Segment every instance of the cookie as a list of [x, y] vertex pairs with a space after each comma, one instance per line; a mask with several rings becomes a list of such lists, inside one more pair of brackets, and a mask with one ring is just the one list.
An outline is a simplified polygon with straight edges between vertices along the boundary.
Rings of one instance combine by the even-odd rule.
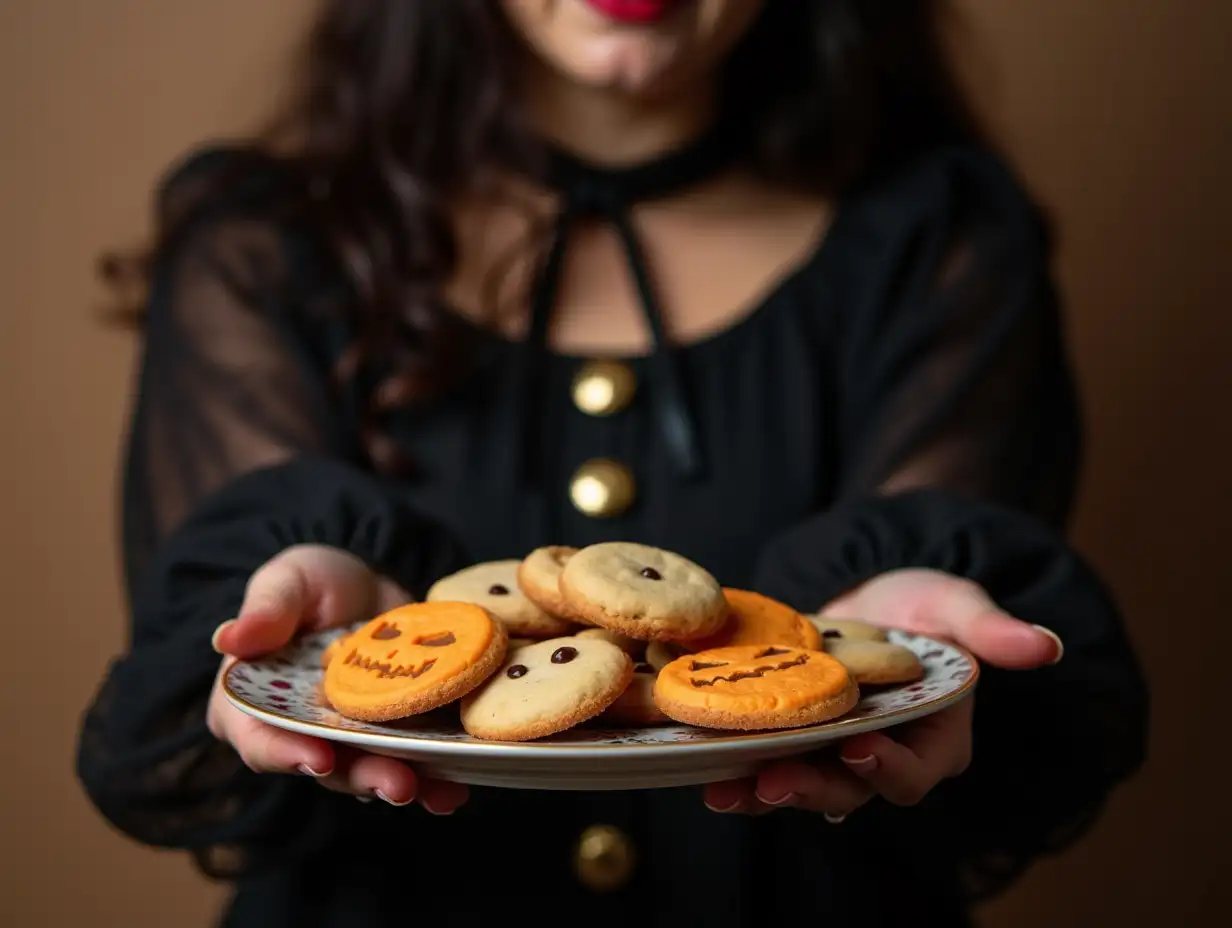
[[826, 653], [812, 650], [774, 646], [749, 645], [714, 649], [678, 658], [659, 673], [654, 690], [654, 701], [665, 714], [680, 722], [707, 728], [745, 730], [784, 729], [820, 723], [843, 715], [855, 706], [859, 698], [858, 686], [842, 663]]
[[630, 657], [636, 661], [642, 658], [646, 650], [647, 643], [605, 628], [589, 628], [576, 632], [574, 637], [587, 638], [593, 638], [607, 641], [619, 647], [627, 653]]
[[654, 701], [653, 694], [657, 672], [653, 666], [644, 662], [634, 664], [634, 673], [628, 686], [614, 702], [599, 716], [598, 721], [602, 724], [610, 724], [614, 726], [642, 726], [666, 723], [672, 720], [662, 713]]
[[644, 657], [645, 661], [651, 665], [656, 671], [660, 671], [669, 664], [683, 655], [692, 653], [690, 649], [681, 642], [663, 641], [652, 641], [647, 644]]
[[725, 625], [718, 633], [700, 641], [690, 642], [691, 650], [698, 651], [721, 647], [761, 644], [820, 650], [822, 640], [820, 634], [810, 621], [789, 606], [754, 592], [727, 588], [723, 591], [731, 613]]
[[518, 566], [516, 579], [525, 596], [546, 612], [555, 616], [563, 616], [567, 613], [559, 592], [558, 581], [564, 566], [578, 549], [565, 546], [546, 546], [532, 551]]
[[825, 640], [824, 647], [825, 651], [843, 664], [859, 685], [881, 685], [913, 682], [924, 677], [924, 668], [916, 655], [908, 648], [888, 642], [847, 638], [832, 637]]
[[862, 621], [827, 618], [816, 616], [808, 616], [809, 621], [821, 634], [823, 638], [847, 638], [861, 640], [887, 642], [888, 638], [884, 630], [877, 626]]
[[340, 635], [330, 642], [323, 651], [320, 657], [320, 664], [323, 669], [327, 669], [332, 660], [344, 649], [351, 633], [345, 633]]
[[520, 588], [516, 575], [521, 561], [505, 560], [474, 565], [437, 581], [429, 590], [426, 597], [428, 602], [447, 601], [471, 603], [481, 606], [502, 622], [512, 636], [536, 639], [550, 638], [565, 634], [573, 629], [571, 624], [546, 612], [529, 599]]
[[367, 721], [387, 721], [427, 712], [461, 697], [483, 682], [501, 662], [507, 649], [506, 628], [480, 606], [465, 603], [439, 602], [404, 605], [372, 620], [348, 637], [344, 652], [331, 660], [324, 674], [323, 691], [327, 700], [342, 716]]
[[628, 685], [633, 675], [633, 662], [623, 650], [607, 641], [569, 637], [539, 642], [508, 653], [502, 666], [488, 681], [463, 700], [461, 708], [462, 726], [472, 736], [486, 740], [527, 741], [563, 731], [600, 714], [618, 698]]
[[615, 542], [594, 545], [580, 550], [567, 561], [558, 584], [568, 616], [642, 640], [685, 640], [709, 635], [720, 630], [728, 615], [728, 607], [719, 584], [706, 570], [684, 557], [664, 550], [639, 544]]

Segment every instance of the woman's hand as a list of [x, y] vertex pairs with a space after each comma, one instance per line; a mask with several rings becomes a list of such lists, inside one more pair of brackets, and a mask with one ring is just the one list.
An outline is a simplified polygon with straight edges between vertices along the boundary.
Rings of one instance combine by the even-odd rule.
[[235, 660], [256, 658], [280, 649], [299, 632], [343, 626], [370, 617], [410, 601], [410, 596], [395, 583], [374, 573], [365, 563], [346, 552], [325, 546], [303, 545], [289, 548], [260, 568], [250, 580], [239, 616], [221, 625], [214, 634], [214, 648], [225, 655], [208, 704], [207, 723], [214, 736], [231, 745], [251, 770], [264, 773], [300, 774], [315, 777], [322, 786], [367, 800], [376, 797], [399, 807], [416, 800], [433, 814], [450, 814], [467, 800], [466, 786], [421, 779], [404, 763], [270, 726], [233, 708], [221, 692], [222, 675]]
[[[755, 813], [793, 806], [825, 814], [830, 821], [840, 821], [878, 794], [895, 805], [916, 805], [938, 784], [965, 771], [972, 755], [971, 724], [974, 700], [968, 698], [953, 706], [893, 730], [893, 735], [873, 732], [855, 736], [843, 743], [837, 759], [781, 762], [769, 765], [754, 779], [710, 784], [705, 791], [706, 804], [715, 811]], [[1051, 631], [1016, 620], [999, 609], [982, 588], [967, 580], [935, 571], [908, 569], [884, 573], [828, 605], [821, 614], [833, 618], [850, 618], [954, 641], [990, 665], [1008, 669], [1030, 669], [1059, 661], [1064, 651], [1060, 639]]]

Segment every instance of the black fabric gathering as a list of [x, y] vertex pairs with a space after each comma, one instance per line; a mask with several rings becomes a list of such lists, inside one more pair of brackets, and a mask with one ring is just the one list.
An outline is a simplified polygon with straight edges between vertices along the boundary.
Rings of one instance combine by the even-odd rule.
[[[697, 887], [704, 886], [714, 925], [751, 924], [770, 897], [777, 913], [892, 926], [927, 910], [934, 924], [964, 925], [963, 899], [997, 890], [1035, 858], [1070, 841], [1143, 757], [1146, 690], [1112, 600], [1059, 534], [1070, 510], [1079, 459], [1079, 418], [1041, 224], [1016, 181], [992, 154], [940, 148], [874, 179], [844, 199], [825, 240], [733, 328], [696, 344], [673, 346], [704, 473], [685, 481], [660, 428], [662, 389], [649, 358], [624, 358], [640, 382], [632, 404], [617, 416], [597, 420], [569, 405], [569, 383], [585, 359], [542, 352], [537, 431], [524, 430], [517, 390], [522, 345], [482, 335], [475, 374], [448, 396], [401, 410], [387, 425], [418, 466], [413, 480], [378, 477], [358, 444], [361, 399], [329, 376], [350, 335], [344, 318], [320, 311], [316, 295], [346, 288], [309, 224], [287, 220], [278, 207], [290, 182], [276, 164], [248, 153], [215, 150], [191, 159], [169, 178], [162, 199], [172, 203], [205, 172], [241, 169], [232, 197], [211, 202], [159, 257], [125, 471], [125, 556], [133, 603], [131, 643], [111, 669], [84, 722], [77, 767], [92, 799], [117, 827], [146, 843], [193, 850], [207, 870], [238, 880], [228, 924], [268, 928], [401, 925], [408, 913], [380, 892], [413, 871], [461, 916], [506, 917], [508, 899], [559, 907], [593, 924], [695, 920]], [[415, 809], [372, 808], [324, 792], [303, 778], [254, 776], [204, 728], [204, 707], [218, 664], [209, 635], [238, 608], [247, 576], [283, 547], [306, 541], [352, 551], [414, 592], [463, 562], [520, 556], [540, 544], [582, 545], [615, 538], [662, 545], [701, 562], [728, 586], [751, 587], [811, 610], [876, 573], [905, 566], [944, 569], [984, 585], [1007, 611], [1059, 632], [1067, 647], [1060, 665], [1026, 673], [986, 671], [977, 696], [976, 759], [970, 771], [912, 810], [875, 802], [836, 830], [818, 816], [791, 811], [751, 820], [709, 813], [690, 789], [624, 794], [539, 794], [479, 789], [456, 815], [440, 820]], [[621, 516], [599, 521], [573, 509], [561, 480], [522, 481], [519, 462], [533, 459], [548, 478], [598, 455], [622, 460], [637, 477], [637, 502]], [[571, 874], [568, 842], [597, 820], [621, 825], [643, 851], [635, 881], [610, 897], [586, 892]], [[459, 859], [482, 863], [485, 892], [475, 892]], [[510, 848], [510, 836], [530, 835], [527, 855]], [[903, 894], [884, 892], [886, 872]]]

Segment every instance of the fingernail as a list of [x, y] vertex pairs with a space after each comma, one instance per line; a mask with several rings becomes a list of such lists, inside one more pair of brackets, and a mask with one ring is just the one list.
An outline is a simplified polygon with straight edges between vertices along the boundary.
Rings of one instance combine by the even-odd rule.
[[740, 801], [738, 800], [725, 807], [719, 807], [714, 805], [707, 801], [705, 803], [708, 809], [716, 813], [729, 813], [737, 810], [740, 805]]
[[843, 762], [860, 773], [870, 773], [876, 770], [878, 765], [878, 760], [876, 756], [871, 754], [866, 756], [856, 758], [842, 757]]
[[379, 798], [383, 801], [395, 807], [402, 807], [407, 805], [414, 800], [409, 799], [404, 801], [396, 801], [387, 795], [380, 789], [376, 789], [374, 792], [375, 796]]
[[756, 795], [758, 800], [764, 804], [771, 806], [781, 806], [793, 802], [798, 798], [795, 793], [789, 792], [774, 800], [768, 799], [758, 792]]
[[435, 816], [445, 816], [452, 815], [455, 809], [442, 810], [438, 810], [434, 808], [428, 803], [426, 801], [421, 803], [426, 812]]
[[215, 652], [221, 654], [226, 653], [221, 650], [218, 644], [218, 640], [221, 634], [229, 627], [235, 623], [235, 620], [229, 620], [220, 624], [213, 633], [211, 639], [211, 646]]
[[332, 771], [326, 770], [328, 771], [319, 772], [314, 770], [309, 766], [305, 764], [299, 764], [296, 769], [301, 774], [315, 778], [322, 778], [329, 775]]
[[362, 803], [366, 804], [372, 802], [374, 797], [365, 795], [355, 795], [355, 799]]
[[825, 813], [824, 818], [828, 823], [837, 825], [845, 821], [847, 817], [845, 814], [834, 815], [836, 814]]
[[1054, 665], [1060, 662], [1064, 654], [1064, 645], [1060, 637], [1052, 630], [1040, 625], [1033, 625], [1032, 627], [1051, 638], [1056, 644], [1057, 651], [1056, 655], [1050, 664]]

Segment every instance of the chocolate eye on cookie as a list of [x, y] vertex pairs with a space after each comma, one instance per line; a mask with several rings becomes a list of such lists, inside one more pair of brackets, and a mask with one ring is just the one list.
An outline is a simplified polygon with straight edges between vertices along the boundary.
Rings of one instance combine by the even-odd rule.
[[520, 561], [506, 560], [478, 564], [441, 579], [429, 589], [426, 598], [429, 602], [465, 602], [481, 606], [503, 623], [512, 636], [533, 639], [551, 638], [568, 633], [573, 627], [571, 623], [546, 612], [527, 597], [519, 587], [517, 577]]
[[[633, 677], [633, 663], [627, 653], [614, 643], [597, 638], [558, 638], [521, 647], [510, 653], [506, 659], [508, 665], [503, 673], [497, 673], [464, 699], [461, 706], [461, 718], [464, 729], [474, 737], [488, 740], [515, 741], [533, 740], [571, 728], [601, 713], [611, 705], [629, 685]], [[533, 678], [528, 684], [520, 681], [528, 674]]]
[[559, 577], [559, 594], [569, 614], [580, 621], [611, 630], [642, 641], [698, 639], [716, 633], [723, 625], [730, 611], [721, 587], [712, 575], [697, 564], [673, 552], [640, 544], [616, 542], [591, 545], [570, 556]]

